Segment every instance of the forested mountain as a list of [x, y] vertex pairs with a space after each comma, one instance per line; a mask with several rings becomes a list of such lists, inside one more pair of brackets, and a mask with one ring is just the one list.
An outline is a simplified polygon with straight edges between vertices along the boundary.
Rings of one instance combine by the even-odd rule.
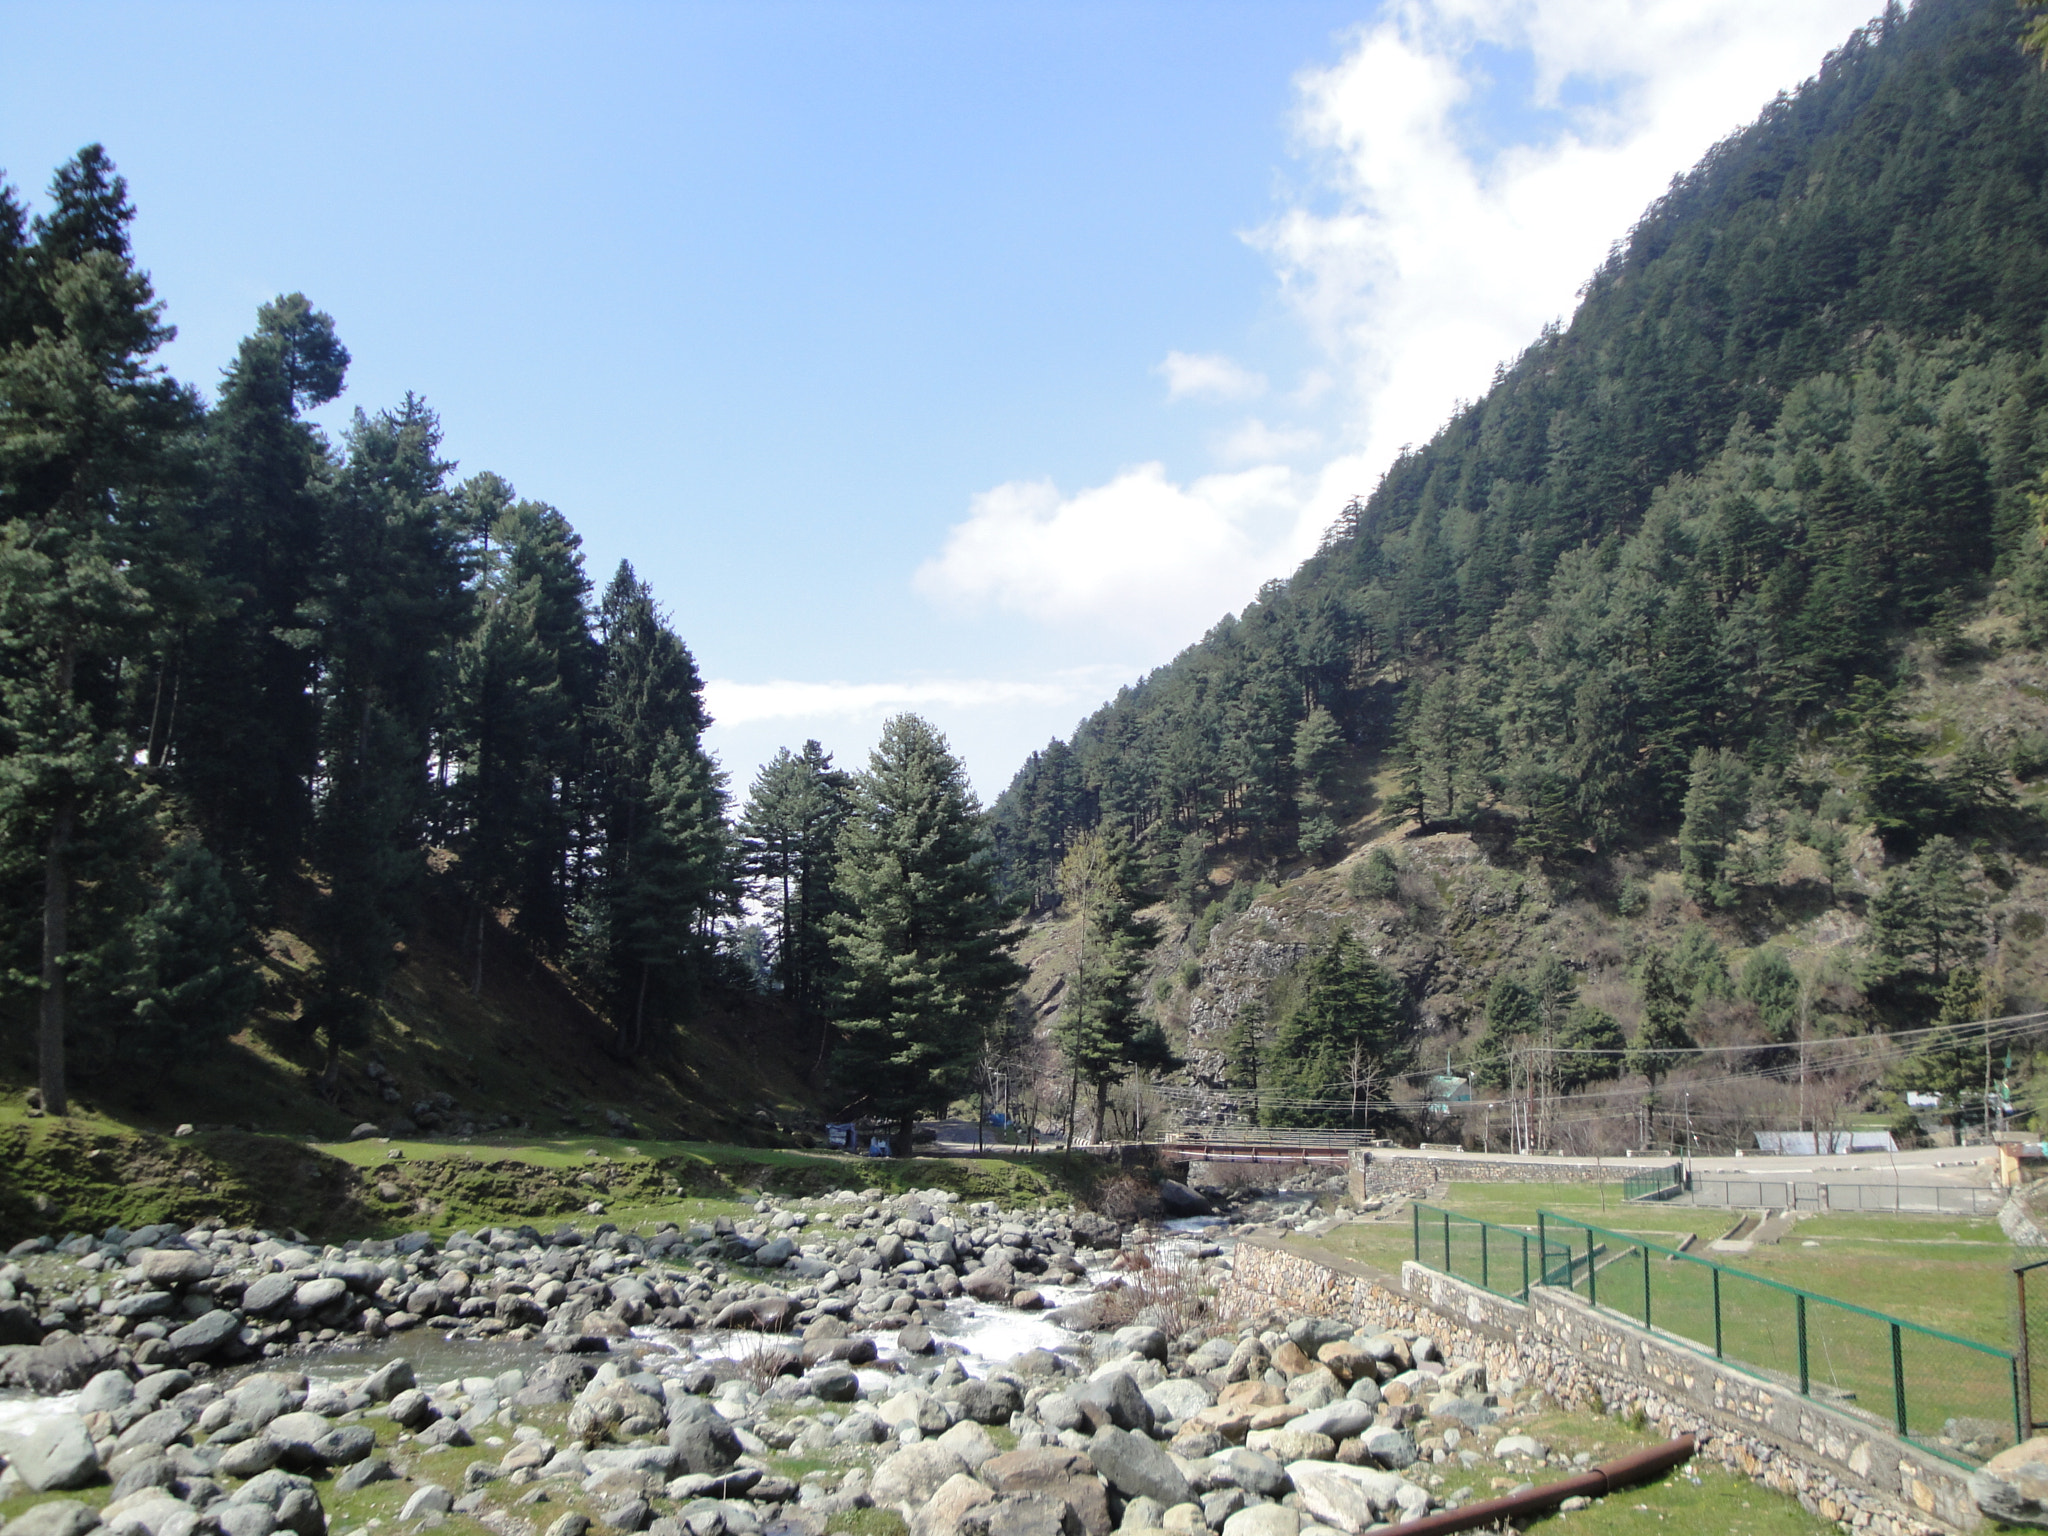
[[[1632, 1079], [1628, 1144], [1640, 1145], [1662, 1079], [1739, 1077], [1758, 1094], [1728, 1110], [1729, 1124], [1786, 1123], [1765, 1099], [1774, 1042], [1959, 1021], [2048, 1004], [2038, 953], [2048, 741], [2039, 709], [2048, 623], [2048, 365], [2048, 78], [2020, 46], [2026, 17], [2005, 0], [1923, 0], [1860, 29], [1805, 83], [1678, 178], [1590, 277], [1569, 325], [1549, 327], [1426, 445], [1403, 453], [1373, 492], [1344, 507], [1313, 558], [1026, 762], [991, 813], [1012, 889], [1043, 912], [1057, 907], [1062, 859], [1098, 828], [1129, 841], [1155, 894], [1184, 918], [1153, 992], [1188, 1047], [1195, 1100], [1284, 1119], [1353, 1118], [1344, 1105], [1418, 1099], [1433, 1062], [1533, 1100]], [[1879, 1109], [1886, 1061], [1982, 1103], [1989, 1037], [1970, 1071], [1917, 1044], [1872, 1048], [1836, 1103]]]
[[[1752, 782], [1816, 812], [1819, 792], [1795, 771], [1803, 740], [1877, 731], [1906, 637], [1929, 628], [1948, 636], [1997, 575], [2011, 578], [2010, 601], [2035, 624], [2043, 587], [2036, 496], [2048, 449], [2048, 376], [2040, 357], [2048, 288], [2048, 83], [2017, 45], [2021, 17], [2003, 0], [1925, 0], [1857, 32], [1796, 95], [1781, 99], [1672, 186], [1591, 278], [1569, 327], [1549, 329], [1426, 446], [1403, 455], [1371, 495], [1346, 507], [1311, 561], [1026, 763], [994, 811], [1012, 878], [1040, 901], [1073, 834], [1106, 820], [1143, 842], [1157, 876], [1186, 897], [1210, 850], [1224, 845], [1270, 861], [1334, 851], [1334, 804], [1350, 766], [1398, 762], [1400, 802], [1417, 823], [1496, 827], [1526, 856], [1566, 865], [1674, 831], [1691, 791], [1721, 799]], [[1995, 788], [1975, 781], [1915, 788], [1885, 810], [1889, 847], [1968, 827]], [[1709, 885], [1733, 873], [1706, 852]]]

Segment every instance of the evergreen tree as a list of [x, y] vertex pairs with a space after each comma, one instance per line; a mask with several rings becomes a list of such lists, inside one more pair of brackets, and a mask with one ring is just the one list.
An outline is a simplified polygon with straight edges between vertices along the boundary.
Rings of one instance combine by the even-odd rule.
[[1689, 897], [1715, 907], [1735, 906], [1739, 894], [1731, 880], [1734, 846], [1750, 804], [1750, 773], [1740, 757], [1726, 750], [1711, 752], [1703, 747], [1694, 752], [1684, 804], [1684, 817], [1679, 836], [1680, 860]]
[[[15, 317], [0, 356], [0, 818], [17, 892], [33, 880], [40, 952], [29, 984], [37, 992], [40, 1092], [49, 1113], [67, 1112], [68, 981], [100, 945], [126, 944], [137, 881], [106, 877], [132, 870], [142, 848], [140, 781], [123, 693], [125, 658], [140, 649], [154, 603], [174, 596], [164, 562], [168, 496], [179, 475], [178, 441], [194, 420], [192, 401], [149, 360], [170, 337], [147, 278], [133, 266], [126, 233], [133, 214], [124, 183], [96, 145], [57, 171], [49, 214], [34, 221], [35, 243], [0, 266], [0, 314]], [[155, 619], [175, 622], [168, 601]], [[12, 200], [0, 227], [15, 222]]]
[[370, 417], [358, 411], [348, 438], [348, 457], [333, 498], [314, 596], [306, 608], [321, 650], [322, 758], [313, 852], [328, 884], [309, 921], [322, 958], [303, 1023], [326, 1039], [325, 1086], [337, 1082], [340, 1052], [362, 1042], [400, 958], [397, 946], [412, 926], [425, 865], [423, 838], [430, 807], [429, 753], [456, 647], [472, 615], [465, 557], [443, 485], [449, 466], [438, 458], [439, 422], [423, 403], [410, 396], [399, 410]]
[[1935, 837], [1907, 864], [1894, 870], [1868, 906], [1873, 950], [1868, 972], [1873, 980], [1938, 991], [1945, 986], [1951, 969], [1981, 951], [1984, 899], [1971, 883], [1972, 872], [1965, 852], [1948, 837]]
[[1404, 996], [1398, 979], [1366, 954], [1349, 932], [1341, 929], [1306, 965], [1301, 999], [1274, 1031], [1265, 1069], [1268, 1101], [1261, 1107], [1262, 1122], [1271, 1125], [1363, 1125], [1372, 1099], [1391, 1076], [1406, 1069], [1411, 1057], [1403, 1026]]
[[1262, 1064], [1265, 1047], [1265, 1010], [1262, 1002], [1254, 997], [1241, 1004], [1226, 1041], [1226, 1054], [1228, 1081], [1232, 1089], [1248, 1099], [1256, 1116], [1259, 1095], [1263, 1084]]
[[1756, 1009], [1760, 1028], [1766, 1040], [1782, 1044], [1795, 1038], [1801, 988], [1783, 951], [1773, 946], [1766, 946], [1755, 951], [1745, 965], [1737, 987], [1738, 995]]
[[710, 724], [694, 659], [655, 604], [651, 589], [623, 561], [599, 604], [601, 655], [592, 714], [598, 873], [588, 886], [575, 918], [576, 967], [608, 1000], [620, 1051], [631, 1060], [647, 1047], [656, 1021], [676, 1022], [711, 960], [711, 921], [732, 906], [723, 815], [725, 779], [701, 747], [702, 732]]
[[1611, 1081], [1621, 1076], [1628, 1046], [1620, 1024], [1609, 1014], [1587, 1005], [1574, 1006], [1558, 1034], [1558, 1049], [1551, 1065], [1555, 1083], [1561, 1091], [1572, 1092], [1596, 1082]]
[[1475, 1074], [1488, 1086], [1502, 1086], [1510, 1081], [1517, 1056], [1522, 1053], [1542, 1021], [1537, 997], [1526, 984], [1515, 978], [1504, 974], [1496, 977], [1489, 989], [1485, 1006], [1486, 1030], [1475, 1048]]
[[153, 691], [149, 752], [152, 763], [167, 761], [213, 847], [261, 907], [270, 905], [277, 885], [307, 852], [320, 754], [318, 658], [305, 617], [318, 581], [333, 469], [324, 435], [298, 415], [339, 395], [349, 360], [329, 317], [293, 293], [259, 309], [257, 331], [243, 341], [205, 425], [205, 465], [210, 483], [198, 515], [210, 615], [169, 640]]
[[1295, 732], [1292, 761], [1298, 778], [1297, 806], [1299, 825], [1298, 842], [1303, 854], [1312, 858], [1321, 855], [1337, 837], [1337, 827], [1331, 811], [1343, 744], [1342, 734], [1332, 714], [1319, 705], [1308, 712]]
[[1940, 1094], [1943, 1111], [1952, 1130], [1959, 1131], [1985, 1114], [1985, 1085], [1989, 1072], [1987, 1034], [1981, 1024], [1990, 1011], [1982, 977], [1973, 966], [1957, 966], [1942, 989], [1934, 1032], [1889, 1075], [1893, 1091]]
[[141, 991], [135, 1002], [132, 1033], [135, 1055], [162, 1062], [190, 1062], [242, 1028], [261, 993], [261, 982], [246, 946], [246, 924], [234, 901], [217, 856], [195, 840], [170, 847], [158, 866], [160, 883], [155, 899], [141, 920], [139, 938]]
[[1648, 1079], [1653, 1092], [1658, 1082], [1684, 1061], [1685, 1054], [1698, 1046], [1685, 1025], [1689, 1008], [1670, 963], [1661, 950], [1652, 949], [1644, 955], [1639, 978], [1643, 1014], [1627, 1058], [1628, 1069]]
[[1067, 1139], [1072, 1140], [1076, 1097], [1083, 1082], [1094, 1089], [1096, 1136], [1102, 1137], [1110, 1088], [1135, 1068], [1169, 1066], [1170, 1057], [1156, 1023], [1145, 1017], [1138, 985], [1147, 958], [1159, 939], [1156, 924], [1138, 917], [1130, 878], [1128, 845], [1119, 832], [1113, 829], [1079, 835], [1061, 866], [1060, 885], [1064, 905], [1078, 920], [1077, 957], [1052, 1034], [1067, 1062], [1071, 1076]]
[[906, 714], [889, 720], [865, 770], [853, 778], [851, 811], [838, 845], [834, 892], [840, 908], [829, 920], [838, 965], [836, 1022], [840, 1043], [831, 1068], [845, 1111], [892, 1124], [897, 1154], [907, 1155], [913, 1118], [942, 1110], [964, 1085], [982, 1035], [1002, 1024], [1010, 993], [1024, 973], [1007, 952], [1015, 937], [997, 890], [993, 852], [963, 768], [939, 733], [919, 717]]
[[[827, 933], [832, 910], [835, 848], [850, 809], [851, 776], [833, 766], [832, 759], [815, 740], [807, 740], [800, 754], [782, 748], [758, 773], [737, 829], [747, 875], [755, 896], [772, 915], [774, 924], [770, 957], [772, 975], [799, 1016], [822, 1021], [831, 979], [832, 956]], [[826, 1045], [821, 1031], [820, 1057]]]

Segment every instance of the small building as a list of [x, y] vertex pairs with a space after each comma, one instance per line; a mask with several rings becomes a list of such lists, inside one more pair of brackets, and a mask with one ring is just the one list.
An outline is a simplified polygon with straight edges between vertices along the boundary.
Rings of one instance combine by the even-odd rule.
[[1830, 1155], [1865, 1152], [1896, 1152], [1897, 1146], [1890, 1130], [1822, 1131], [1759, 1131], [1754, 1134], [1759, 1151], [1767, 1155], [1790, 1156]]
[[2000, 1186], [2008, 1189], [2048, 1178], [2048, 1151], [2040, 1142], [1999, 1143], [1992, 1176]]
[[1470, 1103], [1472, 1098], [1470, 1079], [1445, 1073], [1431, 1077], [1428, 1087], [1428, 1112], [1435, 1117], [1448, 1114], [1452, 1105]]

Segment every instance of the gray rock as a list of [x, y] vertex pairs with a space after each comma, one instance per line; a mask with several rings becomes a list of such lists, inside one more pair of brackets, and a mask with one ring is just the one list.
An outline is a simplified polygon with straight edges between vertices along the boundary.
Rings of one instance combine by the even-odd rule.
[[1131, 1353], [1163, 1362], [1167, 1356], [1167, 1341], [1163, 1331], [1155, 1327], [1135, 1325], [1117, 1329], [1112, 1336], [1114, 1347], [1118, 1353]]
[[952, 1476], [967, 1472], [966, 1464], [957, 1451], [933, 1441], [906, 1446], [877, 1466], [870, 1484], [870, 1494], [877, 1506], [887, 1508], [906, 1502], [914, 1508], [921, 1506]]
[[1143, 1396], [1154, 1412], [1155, 1420], [1185, 1421], [1215, 1403], [1215, 1394], [1205, 1383], [1187, 1378], [1170, 1378], [1144, 1390]]
[[1209, 1200], [1180, 1182], [1163, 1178], [1157, 1187], [1161, 1203], [1170, 1217], [1180, 1217], [1213, 1214], [1213, 1206]]
[[140, 1264], [144, 1281], [151, 1286], [169, 1289], [212, 1278], [214, 1261], [211, 1255], [186, 1249], [157, 1249], [143, 1252], [132, 1257]]
[[1223, 1525], [1222, 1536], [1298, 1536], [1301, 1526], [1298, 1512], [1282, 1505], [1269, 1503], [1250, 1507], [1232, 1514]]
[[254, 1477], [275, 1467], [285, 1454], [286, 1446], [263, 1435], [258, 1435], [228, 1447], [219, 1460], [219, 1470], [230, 1476], [244, 1479]]
[[804, 1378], [802, 1384], [805, 1392], [826, 1402], [852, 1402], [860, 1396], [860, 1385], [856, 1373], [844, 1365], [826, 1365]]
[[1495, 1456], [1504, 1459], [1511, 1456], [1541, 1458], [1547, 1454], [1547, 1447], [1533, 1438], [1523, 1434], [1510, 1434], [1499, 1437], [1492, 1450]]
[[100, 1463], [84, 1422], [72, 1414], [52, 1418], [24, 1438], [7, 1442], [6, 1453], [11, 1468], [33, 1493], [81, 1488], [99, 1479]]
[[98, 1511], [84, 1504], [69, 1500], [51, 1500], [32, 1507], [4, 1527], [9, 1536], [83, 1536], [101, 1523]]
[[347, 1282], [339, 1277], [325, 1276], [304, 1282], [295, 1288], [292, 1305], [295, 1312], [314, 1313], [348, 1294]]
[[422, 1429], [416, 1437], [416, 1443], [425, 1447], [441, 1446], [466, 1447], [474, 1444], [472, 1437], [460, 1421], [452, 1418], [443, 1418]]
[[416, 1377], [412, 1365], [404, 1359], [396, 1359], [385, 1364], [365, 1380], [362, 1390], [375, 1401], [389, 1401], [399, 1394], [416, 1386]]
[[1290, 1486], [1286, 1472], [1278, 1461], [1261, 1453], [1240, 1447], [1218, 1453], [1208, 1459], [1217, 1476], [1227, 1478], [1230, 1483], [1246, 1492], [1260, 1497], [1277, 1499], [1286, 1493]]
[[1090, 1440], [1086, 1451], [1097, 1470], [1125, 1497], [1145, 1496], [1154, 1498], [1167, 1508], [1192, 1501], [1193, 1493], [1186, 1479], [1167, 1451], [1145, 1435], [1104, 1425]]
[[93, 1412], [112, 1412], [133, 1402], [135, 1388], [126, 1373], [118, 1369], [109, 1369], [96, 1374], [87, 1385], [76, 1405], [76, 1411], [82, 1414]]
[[337, 1491], [344, 1494], [351, 1493], [371, 1483], [395, 1479], [395, 1473], [388, 1459], [381, 1456], [377, 1456], [357, 1461], [348, 1467], [335, 1478], [334, 1485]]
[[314, 1458], [321, 1464], [329, 1467], [346, 1466], [365, 1460], [375, 1448], [375, 1434], [369, 1427], [357, 1424], [337, 1426], [314, 1441], [311, 1447]]
[[1136, 1430], [1149, 1434], [1154, 1424], [1153, 1412], [1135, 1381], [1127, 1371], [1115, 1370], [1081, 1385], [1072, 1394], [1082, 1404], [1094, 1404], [1106, 1414], [1111, 1424], [1119, 1429]]
[[241, 1302], [244, 1312], [256, 1316], [267, 1316], [283, 1308], [293, 1297], [297, 1289], [297, 1282], [289, 1275], [278, 1273], [262, 1276], [251, 1282], [245, 1290]]
[[1361, 1438], [1364, 1449], [1381, 1465], [1392, 1471], [1414, 1464], [1419, 1454], [1412, 1432], [1404, 1428], [1382, 1426], [1366, 1431]]
[[600, 1518], [605, 1525], [617, 1530], [635, 1532], [643, 1531], [653, 1519], [653, 1510], [645, 1498], [635, 1497], [626, 1500], [605, 1510]]
[[115, 1503], [150, 1488], [164, 1488], [170, 1485], [179, 1474], [167, 1456], [146, 1454], [125, 1468], [115, 1483], [109, 1503]]
[[677, 1469], [690, 1473], [709, 1474], [722, 1472], [737, 1460], [742, 1448], [731, 1426], [705, 1404], [700, 1410], [682, 1415], [669, 1428], [668, 1443], [675, 1452]]
[[970, 1380], [957, 1389], [955, 1399], [966, 1417], [981, 1425], [1005, 1425], [1023, 1406], [1022, 1396], [1014, 1384], [1000, 1379]]
[[167, 1341], [170, 1347], [182, 1360], [193, 1360], [207, 1357], [235, 1336], [243, 1325], [234, 1312], [223, 1309], [215, 1309], [172, 1333]]
[[427, 1484], [420, 1487], [407, 1499], [400, 1512], [399, 1519], [403, 1521], [411, 1521], [430, 1514], [445, 1514], [453, 1510], [454, 1496], [447, 1488], [432, 1484]]
[[209, 1510], [209, 1515], [219, 1527], [224, 1536], [271, 1536], [277, 1529], [276, 1512], [263, 1504], [230, 1500]]
[[1361, 1434], [1371, 1426], [1374, 1420], [1373, 1408], [1354, 1400], [1346, 1399], [1310, 1411], [1291, 1421], [1288, 1427], [1312, 1433], [1320, 1433], [1339, 1441]]
[[592, 1522], [587, 1516], [579, 1513], [571, 1512], [559, 1517], [546, 1528], [545, 1536], [585, 1536]]
[[1460, 1397], [1441, 1397], [1430, 1401], [1428, 1415], [1431, 1420], [1456, 1423], [1472, 1429], [1497, 1422], [1498, 1415], [1494, 1409], [1475, 1399]]

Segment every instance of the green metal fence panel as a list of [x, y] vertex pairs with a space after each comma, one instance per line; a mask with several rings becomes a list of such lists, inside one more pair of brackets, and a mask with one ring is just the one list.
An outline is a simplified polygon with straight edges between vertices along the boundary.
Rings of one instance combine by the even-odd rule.
[[2021, 1400], [2021, 1367], [2015, 1353], [1735, 1269], [1640, 1238], [1540, 1211], [1534, 1234], [1418, 1203], [1413, 1214], [1416, 1260], [1501, 1296], [1526, 1300], [1532, 1284], [1572, 1291], [1588, 1303], [1744, 1370], [1850, 1412], [1865, 1415], [1937, 1455], [1966, 1465], [1978, 1463], [2024, 1437], [2029, 1411]]
[[1652, 1200], [1676, 1194], [1683, 1189], [1682, 1165], [1674, 1162], [1669, 1164], [1633, 1169], [1623, 1175], [1623, 1198], [1629, 1201]]

